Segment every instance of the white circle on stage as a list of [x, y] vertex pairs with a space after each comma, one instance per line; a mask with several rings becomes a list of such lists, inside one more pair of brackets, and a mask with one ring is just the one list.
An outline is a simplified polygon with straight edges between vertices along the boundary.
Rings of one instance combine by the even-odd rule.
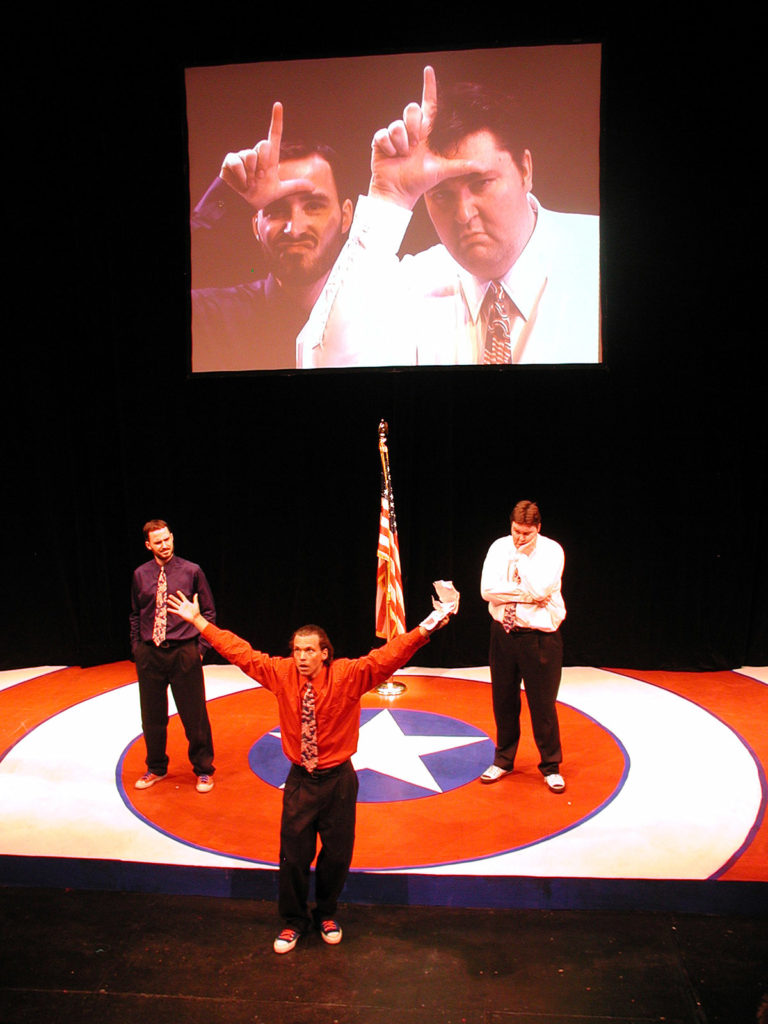
[[[762, 769], [748, 746], [726, 723], [695, 703], [658, 686], [608, 671], [588, 668], [566, 668], [560, 693], [560, 701], [585, 713], [620, 739], [629, 756], [629, 769], [621, 791], [598, 812], [568, 831], [502, 854], [416, 870], [425, 874], [520, 875], [551, 877], [702, 879], [713, 877], [747, 844], [764, 808]], [[130, 684], [72, 706], [34, 728], [12, 746], [0, 764], [1, 852], [6, 855], [49, 857], [86, 857], [226, 867], [243, 864], [242, 860], [196, 848], [149, 826], [128, 810], [116, 785], [116, 760], [140, 732], [137, 684]], [[212, 666], [205, 669], [209, 701], [253, 687], [253, 683], [232, 666]], [[440, 690], [450, 694], [451, 677], [426, 669], [434, 678], [436, 706], [440, 705]], [[487, 681], [487, 669], [453, 671], [452, 675]]]

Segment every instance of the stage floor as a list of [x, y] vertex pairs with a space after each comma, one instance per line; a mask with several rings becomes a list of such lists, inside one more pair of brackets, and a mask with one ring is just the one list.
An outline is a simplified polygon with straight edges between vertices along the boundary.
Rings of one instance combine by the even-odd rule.
[[[754, 912], [766, 907], [768, 844], [766, 766], [768, 762], [768, 667], [701, 673], [638, 672], [575, 667], [565, 669], [559, 699], [567, 790], [560, 796], [550, 793], [539, 774], [526, 711], [517, 770], [492, 787], [477, 781], [494, 754], [488, 668], [447, 670], [410, 667], [396, 676], [408, 686], [400, 697], [367, 696], [363, 701], [360, 747], [354, 763], [361, 781], [355, 858], [344, 899], [349, 902], [473, 907], [622, 908]], [[209, 795], [196, 793], [178, 717], [174, 713], [169, 730], [170, 775], [147, 792], [132, 786], [144, 768], [135, 667], [128, 661], [86, 669], [49, 666], [0, 673], [0, 884], [274, 898], [281, 787], [287, 765], [281, 753], [275, 699], [232, 666], [206, 666], [205, 676], [216, 751], [216, 786]]]

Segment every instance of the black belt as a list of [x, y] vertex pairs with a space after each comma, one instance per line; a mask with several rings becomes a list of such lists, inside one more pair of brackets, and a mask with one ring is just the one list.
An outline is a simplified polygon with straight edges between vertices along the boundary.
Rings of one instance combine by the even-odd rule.
[[303, 775], [309, 778], [316, 779], [320, 779], [330, 777], [338, 773], [350, 763], [348, 760], [339, 764], [323, 769], [316, 769], [310, 771], [300, 764], [293, 763], [293, 768], [297, 770]]
[[517, 626], [513, 626], [508, 631], [500, 620], [493, 620], [496, 626], [506, 634], [521, 634], [539, 632], [544, 632], [531, 627]]
[[153, 640], [143, 642], [152, 648], [167, 649], [173, 648], [190, 643], [197, 643], [196, 638], [186, 638], [188, 639], [166, 640], [163, 641], [159, 644], [155, 644]]

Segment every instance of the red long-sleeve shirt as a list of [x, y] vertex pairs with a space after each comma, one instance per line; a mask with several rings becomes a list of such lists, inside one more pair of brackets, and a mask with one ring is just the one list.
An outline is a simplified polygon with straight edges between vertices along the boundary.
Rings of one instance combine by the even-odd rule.
[[[359, 731], [359, 703], [362, 696], [384, 682], [398, 669], [404, 666], [428, 638], [417, 628], [396, 638], [358, 659], [338, 658], [324, 666], [312, 682], [315, 693], [318, 751], [318, 768], [327, 769], [350, 759], [357, 750]], [[300, 764], [301, 702], [305, 681], [298, 671], [292, 657], [274, 657], [253, 649], [248, 643], [236, 635], [210, 624], [203, 629], [203, 635], [216, 651], [275, 695], [277, 699], [283, 751], [291, 762]]]

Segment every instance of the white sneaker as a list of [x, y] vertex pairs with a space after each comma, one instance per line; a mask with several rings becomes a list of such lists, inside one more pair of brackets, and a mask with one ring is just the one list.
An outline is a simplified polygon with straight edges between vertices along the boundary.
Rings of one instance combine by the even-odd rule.
[[565, 789], [565, 781], [561, 775], [556, 773], [545, 776], [545, 780], [550, 790], [556, 793], [562, 793]]
[[506, 770], [494, 764], [492, 764], [480, 777], [480, 782], [487, 784], [496, 782], [504, 776], [510, 773], [511, 770]]

